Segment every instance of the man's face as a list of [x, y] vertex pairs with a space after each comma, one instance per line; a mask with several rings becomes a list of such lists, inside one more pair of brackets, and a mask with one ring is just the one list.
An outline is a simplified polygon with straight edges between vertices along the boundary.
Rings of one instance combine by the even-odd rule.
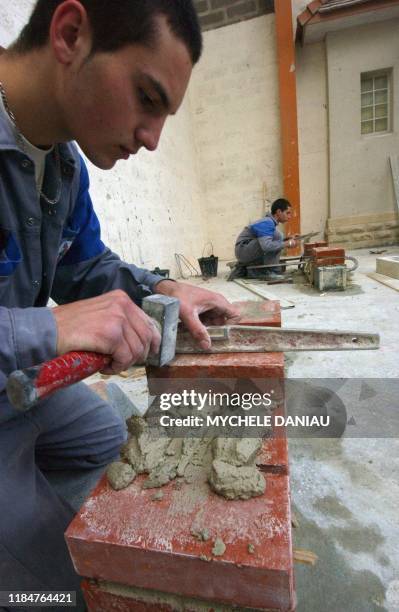
[[275, 216], [278, 223], [285, 223], [289, 221], [291, 219], [292, 215], [292, 208], [288, 207], [285, 211], [279, 210], [276, 211], [276, 215]]
[[183, 99], [192, 72], [192, 62], [186, 46], [171, 32], [165, 19], [159, 17], [159, 32], [155, 49], [139, 45], [129, 45], [115, 52], [107, 53], [100, 52], [77, 62], [64, 74], [62, 89], [59, 99], [67, 131], [72, 139], [76, 140], [90, 161], [103, 170], [112, 168], [118, 159], [126, 159], [143, 147], [153, 152], [157, 147], [161, 132], [167, 116], [177, 111]]

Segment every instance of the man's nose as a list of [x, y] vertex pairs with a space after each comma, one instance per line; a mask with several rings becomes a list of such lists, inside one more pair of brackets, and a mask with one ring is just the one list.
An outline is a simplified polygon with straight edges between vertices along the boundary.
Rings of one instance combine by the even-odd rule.
[[140, 145], [145, 147], [148, 151], [155, 151], [158, 145], [163, 127], [165, 122], [165, 118], [157, 118], [148, 123], [144, 126], [139, 127], [136, 131], [136, 140]]

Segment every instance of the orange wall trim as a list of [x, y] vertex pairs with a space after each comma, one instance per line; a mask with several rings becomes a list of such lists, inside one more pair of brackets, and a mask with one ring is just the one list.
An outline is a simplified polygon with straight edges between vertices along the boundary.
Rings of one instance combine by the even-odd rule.
[[286, 234], [300, 234], [300, 204], [299, 171], [298, 132], [295, 60], [295, 46], [293, 36], [291, 0], [275, 0], [275, 13], [277, 49], [279, 80], [280, 108], [282, 147], [282, 163], [284, 195], [292, 204], [294, 211], [293, 219], [287, 225]]

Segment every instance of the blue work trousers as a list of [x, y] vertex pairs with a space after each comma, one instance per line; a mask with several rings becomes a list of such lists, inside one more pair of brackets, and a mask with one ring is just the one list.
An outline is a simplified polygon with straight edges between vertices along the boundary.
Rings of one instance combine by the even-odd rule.
[[[126, 428], [119, 411], [104, 401], [84, 384], [80, 383], [59, 391], [50, 398], [41, 402], [28, 412], [17, 415], [0, 425], [0, 590], [55, 591], [77, 591], [78, 606], [74, 610], [85, 610], [79, 585], [80, 577], [75, 573], [64, 538], [64, 533], [76, 512], [71, 505], [55, 492], [49, 481], [49, 475], [56, 470], [80, 473], [84, 470], [93, 470], [93, 474], [118, 456], [120, 447], [126, 438]], [[0, 410], [11, 410], [4, 393], [0, 397]], [[48, 611], [55, 608], [42, 608]], [[40, 608], [31, 608], [37, 612]]]

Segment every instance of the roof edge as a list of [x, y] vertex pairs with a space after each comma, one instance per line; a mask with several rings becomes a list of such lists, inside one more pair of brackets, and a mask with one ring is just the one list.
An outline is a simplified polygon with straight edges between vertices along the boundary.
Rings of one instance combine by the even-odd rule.
[[307, 5], [302, 13], [297, 16], [297, 20], [296, 41], [300, 43], [302, 47], [305, 43], [305, 33], [307, 26], [343, 18], [357, 14], [389, 8], [391, 6], [395, 6], [399, 5], [399, 0], [336, 0], [331, 6], [327, 0], [314, 0]]

